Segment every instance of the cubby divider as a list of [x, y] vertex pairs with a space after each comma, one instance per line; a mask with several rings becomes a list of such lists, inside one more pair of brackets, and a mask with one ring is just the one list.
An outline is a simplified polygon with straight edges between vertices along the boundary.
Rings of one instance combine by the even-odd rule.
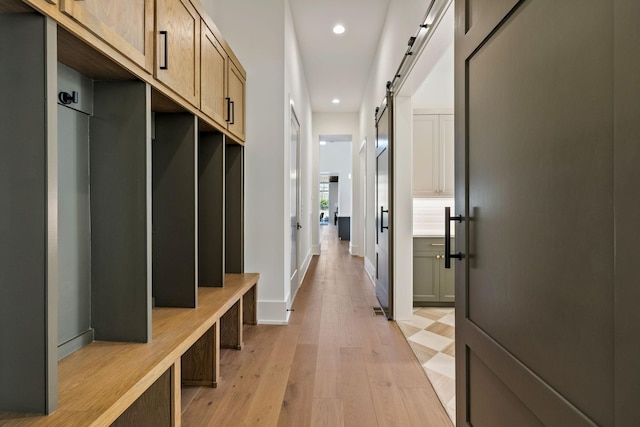
[[224, 261], [225, 257], [224, 248], [225, 238], [224, 234], [225, 210], [224, 190], [225, 186], [225, 136], [220, 133], [201, 132], [198, 147], [198, 167], [199, 171], [198, 192], [198, 245], [199, 287], [222, 287], [224, 282]]
[[197, 214], [197, 119], [192, 113], [155, 113], [155, 136], [152, 143], [152, 258], [153, 296], [157, 307], [196, 307], [198, 279], [197, 240], [198, 225]]
[[57, 112], [56, 97], [57, 65], [56, 24], [40, 15], [28, 13], [0, 14], [0, 57], [3, 61], [0, 76], [0, 130], [0, 203], [2, 210], [0, 221], [0, 340], [2, 344], [0, 370], [0, 411], [17, 411], [49, 413], [57, 407], [57, 204]]
[[225, 151], [225, 248], [225, 273], [244, 273], [244, 146], [233, 144], [226, 144]]
[[146, 342], [151, 340], [151, 256], [149, 247], [151, 216], [150, 189], [150, 86], [140, 81], [95, 81], [94, 86], [94, 114], [90, 122], [91, 241], [91, 278], [92, 322], [96, 340]]

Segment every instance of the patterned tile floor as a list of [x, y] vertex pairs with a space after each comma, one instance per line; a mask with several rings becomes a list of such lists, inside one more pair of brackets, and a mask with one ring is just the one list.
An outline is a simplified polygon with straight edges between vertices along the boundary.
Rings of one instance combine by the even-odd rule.
[[415, 307], [411, 321], [397, 321], [398, 325], [404, 334], [426, 373], [443, 405], [455, 425], [455, 323], [454, 308], [444, 307]]

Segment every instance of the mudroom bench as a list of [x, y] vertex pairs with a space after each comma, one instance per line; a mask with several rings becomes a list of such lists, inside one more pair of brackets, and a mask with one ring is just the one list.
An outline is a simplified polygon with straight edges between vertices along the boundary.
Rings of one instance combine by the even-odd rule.
[[148, 343], [94, 342], [59, 361], [59, 408], [49, 416], [0, 413], [0, 425], [68, 426], [150, 425], [157, 426], [181, 426], [181, 385], [203, 385], [215, 387], [219, 379], [219, 348], [241, 349], [243, 344], [243, 324], [255, 324], [258, 274], [225, 274], [224, 287], [198, 287], [198, 308], [154, 308], [152, 314], [152, 341]]

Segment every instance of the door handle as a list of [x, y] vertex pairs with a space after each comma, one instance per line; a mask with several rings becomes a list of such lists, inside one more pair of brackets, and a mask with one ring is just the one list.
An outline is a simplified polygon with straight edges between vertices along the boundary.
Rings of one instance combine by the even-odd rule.
[[229, 102], [231, 106], [231, 119], [229, 124], [232, 125], [236, 124], [235, 123], [235, 105], [234, 101], [230, 100]]
[[384, 214], [389, 212], [388, 210], [384, 210], [384, 208], [382, 205], [380, 208], [380, 233], [383, 233], [384, 229], [388, 229], [389, 227], [383, 225], [384, 221]]
[[299, 224], [301, 223], [297, 223], [296, 227], [298, 230], [302, 228], [303, 227]]
[[225, 121], [228, 122], [232, 121], [231, 120], [231, 104], [232, 102], [230, 97], [228, 97], [226, 98], [227, 104], [227, 117]]
[[451, 217], [450, 211], [450, 207], [445, 207], [445, 254], [444, 252], [445, 266], [446, 270], [451, 268], [451, 258], [462, 260], [464, 255], [460, 252], [453, 254], [451, 252], [451, 232], [450, 225], [451, 221], [456, 221], [460, 223], [465, 220], [465, 216], [457, 216]]
[[167, 70], [168, 68], [168, 31], [164, 30], [163, 31], [159, 31], [160, 36], [162, 36], [164, 41], [164, 64], [158, 67], [162, 70]]

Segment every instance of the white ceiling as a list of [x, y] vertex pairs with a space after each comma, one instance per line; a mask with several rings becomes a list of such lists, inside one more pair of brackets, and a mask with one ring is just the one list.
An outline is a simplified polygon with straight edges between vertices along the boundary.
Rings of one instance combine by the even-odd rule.
[[[377, 50], [391, 0], [290, 0], [291, 9], [313, 111], [318, 112], [358, 112]], [[400, 90], [401, 95], [412, 96], [416, 108], [453, 108], [453, 55], [454, 7], [450, 5], [438, 24], [436, 29], [423, 51], [419, 55], [409, 76]], [[343, 35], [334, 35], [331, 28], [338, 23], [347, 27]], [[337, 105], [330, 102], [336, 97], [342, 102]], [[425, 13], [429, 3], [424, 0]], [[413, 27], [406, 37], [415, 33]]]
[[[379, 37], [385, 21], [390, 0], [290, 0], [291, 9], [311, 101], [312, 111], [317, 112], [358, 112], [378, 45]], [[341, 35], [333, 35], [332, 28], [340, 22], [347, 30]], [[332, 103], [333, 98], [338, 98], [342, 101], [337, 105]]]

